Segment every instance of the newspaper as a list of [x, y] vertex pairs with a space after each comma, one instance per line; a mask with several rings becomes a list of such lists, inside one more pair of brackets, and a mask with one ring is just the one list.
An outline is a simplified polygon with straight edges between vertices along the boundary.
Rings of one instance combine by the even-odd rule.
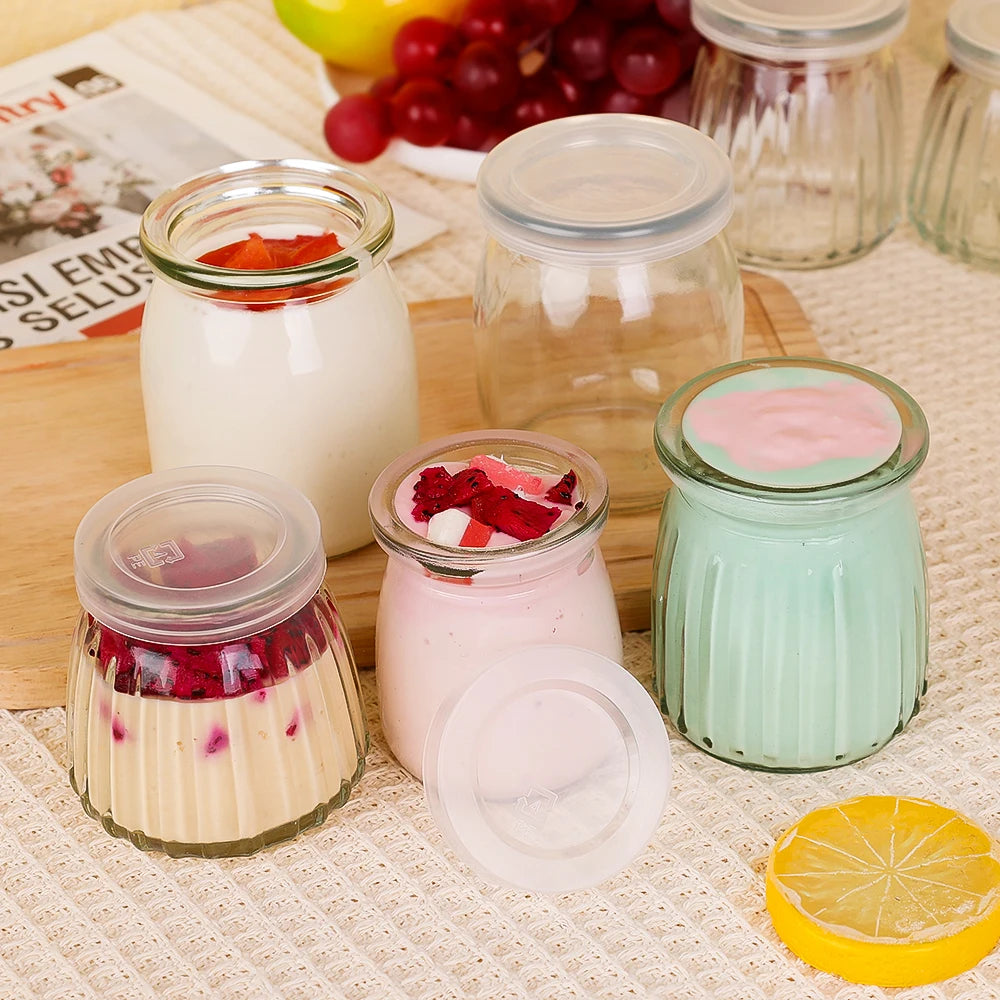
[[[124, 333], [137, 328], [152, 275], [139, 249], [138, 226], [143, 210], [158, 193], [188, 177], [227, 162], [249, 158], [310, 157], [314, 155], [165, 70], [137, 58], [108, 35], [99, 32], [0, 69], [0, 349]], [[396, 256], [444, 230], [444, 225], [394, 201], [397, 227], [392, 253]]]

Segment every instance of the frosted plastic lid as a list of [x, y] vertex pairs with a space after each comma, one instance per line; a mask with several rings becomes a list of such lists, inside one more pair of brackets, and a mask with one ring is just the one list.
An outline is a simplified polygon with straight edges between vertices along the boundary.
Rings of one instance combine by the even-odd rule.
[[805, 61], [816, 59], [842, 58], [866, 54], [889, 44], [899, 36], [905, 27], [909, 5], [908, 0], [691, 0], [691, 15], [694, 26], [706, 38], [726, 49], [762, 59]]
[[76, 585], [81, 605], [103, 624], [132, 638], [159, 643], [206, 644], [251, 635], [281, 622], [303, 606], [320, 589], [326, 569], [318, 515], [308, 500], [297, 489], [267, 474], [236, 468], [202, 466], [157, 472], [126, 483], [99, 500], [79, 523], [74, 544]]
[[670, 790], [671, 760], [666, 732], [659, 710], [645, 689], [619, 664], [594, 652], [567, 646], [530, 646], [510, 654], [483, 672], [454, 700], [441, 707], [433, 722], [424, 748], [423, 769], [426, 796], [431, 812], [454, 851], [491, 881], [535, 891], [560, 892], [593, 886], [621, 871], [649, 843], [659, 823]]
[[949, 11], [946, 28], [946, 43], [951, 59], [960, 69], [996, 81], [1000, 80], [1000, 0], [958, 0]]
[[733, 212], [733, 179], [730, 161], [712, 139], [685, 124], [647, 116], [608, 113], [564, 118], [532, 126], [505, 139], [486, 156], [477, 178], [478, 202], [485, 227], [500, 243], [517, 252], [555, 262], [605, 265], [676, 256], [708, 241], [723, 229]]

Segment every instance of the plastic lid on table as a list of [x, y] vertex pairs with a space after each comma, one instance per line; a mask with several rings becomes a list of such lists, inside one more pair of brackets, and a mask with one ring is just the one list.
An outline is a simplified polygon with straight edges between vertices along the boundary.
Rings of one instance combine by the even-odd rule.
[[909, 0], [744, 0], [692, 0], [691, 13], [693, 25], [705, 37], [723, 48], [761, 59], [804, 61], [861, 56], [892, 43], [903, 31], [908, 16]]
[[685, 124], [649, 116], [606, 113], [562, 118], [537, 125], [510, 136], [489, 152], [477, 176], [478, 201], [484, 225], [495, 239], [513, 251], [555, 263], [606, 266], [674, 257], [706, 242], [722, 230], [732, 215], [734, 203], [732, 165], [713, 139]]
[[154, 643], [195, 645], [222, 642], [251, 635], [282, 622], [302, 607], [321, 588], [326, 568], [318, 516], [313, 506], [297, 489], [270, 475], [241, 468], [198, 466], [161, 471], [127, 482], [100, 499], [81, 520], [74, 541], [75, 582], [82, 606], [103, 624], [125, 635]]
[[991, 82], [1000, 82], [1000, 0], [958, 0], [949, 11], [946, 27], [946, 42], [950, 58], [963, 71], [988, 78]]
[[648, 845], [661, 819], [671, 784], [671, 755], [661, 714], [647, 691], [622, 666], [595, 652], [574, 647], [537, 645], [512, 652], [477, 676], [457, 697], [444, 704], [434, 719], [424, 748], [423, 771], [427, 801], [438, 826], [454, 851], [489, 881], [539, 892], [564, 892], [593, 886], [620, 872]]

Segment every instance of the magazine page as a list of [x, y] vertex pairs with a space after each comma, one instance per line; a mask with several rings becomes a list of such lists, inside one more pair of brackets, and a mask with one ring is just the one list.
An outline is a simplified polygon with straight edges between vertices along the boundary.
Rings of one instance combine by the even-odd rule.
[[[139, 248], [138, 229], [142, 212], [155, 195], [190, 176], [228, 162], [249, 158], [312, 157], [311, 153], [164, 70], [138, 59], [107, 35], [99, 32], [0, 69], [0, 349], [124, 333], [137, 328], [152, 275]], [[397, 228], [392, 257], [442, 232], [444, 225], [394, 201]]]

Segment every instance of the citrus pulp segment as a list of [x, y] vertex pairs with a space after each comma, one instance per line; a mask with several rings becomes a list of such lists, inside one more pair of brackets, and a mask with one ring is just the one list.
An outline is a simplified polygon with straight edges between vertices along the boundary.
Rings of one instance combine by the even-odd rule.
[[991, 837], [962, 814], [925, 800], [888, 796], [863, 796], [818, 809], [808, 814], [778, 840], [768, 861], [765, 899], [777, 934], [796, 955], [815, 967], [854, 982], [891, 987], [919, 985], [940, 981], [968, 970], [990, 952], [1000, 937], [1000, 852]]

